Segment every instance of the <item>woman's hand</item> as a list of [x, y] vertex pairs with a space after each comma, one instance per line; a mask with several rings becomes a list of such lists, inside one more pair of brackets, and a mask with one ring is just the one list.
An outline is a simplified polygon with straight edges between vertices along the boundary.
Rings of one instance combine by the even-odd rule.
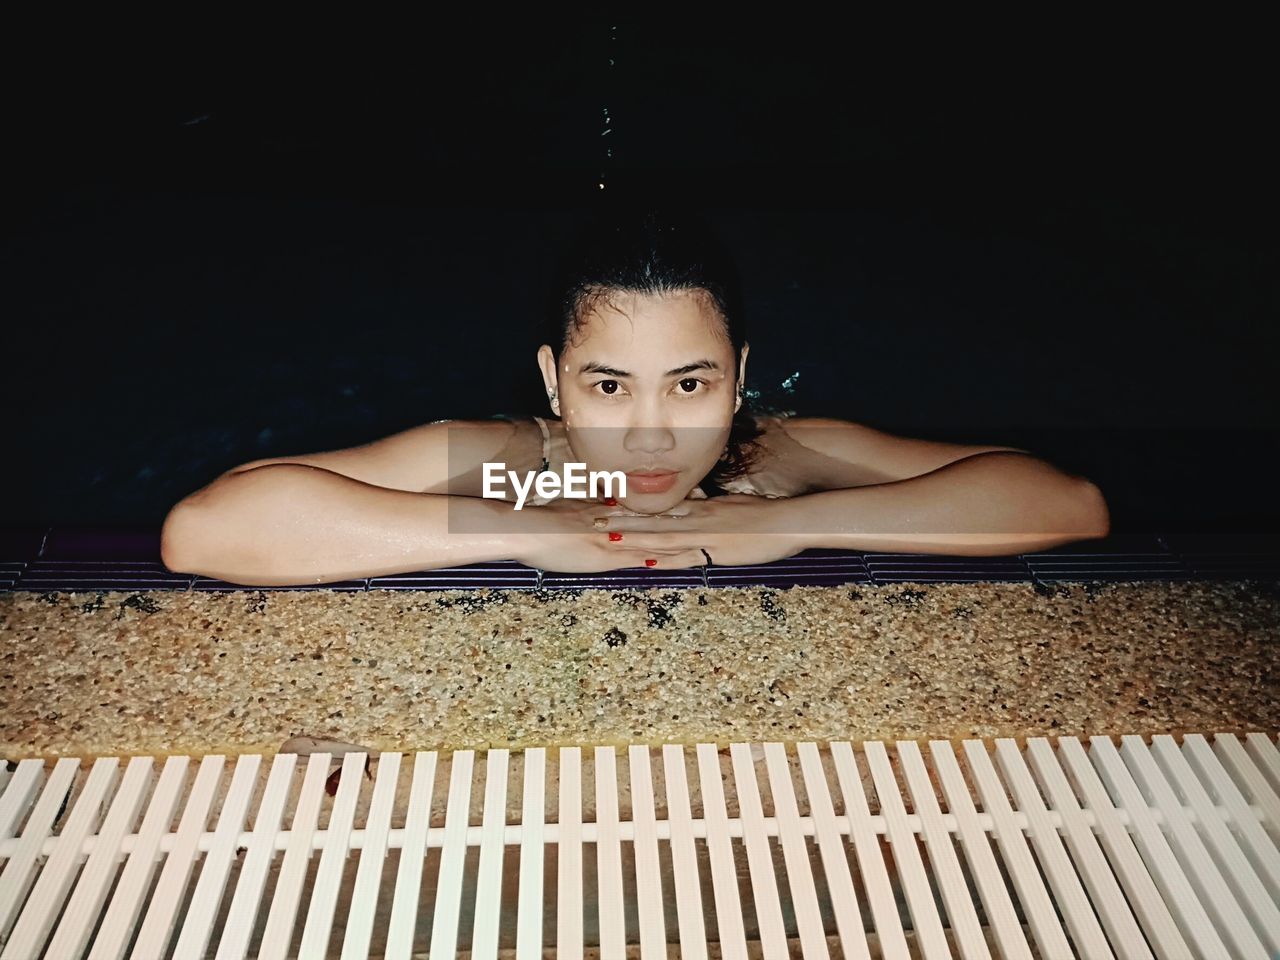
[[790, 512], [785, 498], [776, 499], [742, 494], [734, 494], [703, 500], [684, 500], [666, 513], [654, 515], [639, 514], [622, 507], [610, 507], [601, 512], [597, 508], [595, 529], [623, 534], [620, 541], [609, 543], [610, 547], [626, 547], [658, 560], [656, 566], [664, 568], [702, 566], [710, 560], [714, 565], [737, 565], [765, 563], [791, 556], [807, 548], [803, 537], [789, 527]]
[[[619, 540], [611, 540], [608, 531], [597, 527], [593, 522], [615, 508], [616, 501], [586, 500], [561, 497], [541, 506], [526, 505], [519, 511], [512, 510], [503, 518], [504, 538], [513, 545], [512, 558], [528, 566], [559, 572], [594, 572], [648, 566], [689, 566], [706, 564], [701, 552], [693, 551], [694, 561], [675, 563], [671, 560], [689, 561], [689, 550], [666, 548], [645, 548], [631, 545], [625, 536]], [[646, 565], [646, 560], [657, 561]]]
[[561, 572], [591, 572], [647, 566], [666, 569], [706, 566], [705, 549], [716, 565], [759, 564], [791, 556], [806, 548], [797, 535], [786, 532], [785, 501], [747, 495], [731, 495], [704, 500], [687, 499], [660, 515], [639, 514], [610, 501], [558, 498], [543, 506], [527, 506], [510, 514], [514, 531], [509, 538], [516, 548], [512, 558], [531, 567]]

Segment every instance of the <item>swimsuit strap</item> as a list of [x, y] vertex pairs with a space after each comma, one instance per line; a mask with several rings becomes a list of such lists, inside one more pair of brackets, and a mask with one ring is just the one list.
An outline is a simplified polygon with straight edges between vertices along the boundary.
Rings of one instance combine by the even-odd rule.
[[543, 437], [542, 454], [543, 452], [542, 467], [542, 471], [549, 471], [550, 467], [549, 455], [550, 453], [550, 435], [549, 430], [543, 418], [535, 415], [533, 418], [537, 423], [541, 431]]

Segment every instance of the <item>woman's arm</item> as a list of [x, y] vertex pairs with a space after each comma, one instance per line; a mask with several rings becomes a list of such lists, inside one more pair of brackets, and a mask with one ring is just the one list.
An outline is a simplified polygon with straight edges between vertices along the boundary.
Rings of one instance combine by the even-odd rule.
[[515, 553], [505, 516], [511, 505], [496, 500], [403, 491], [376, 486], [322, 468], [294, 463], [278, 463], [221, 477], [197, 496], [178, 504], [167, 517], [162, 532], [162, 561], [173, 571], [197, 573], [240, 584], [264, 586], [314, 584], [510, 558]]
[[623, 532], [625, 542], [635, 548], [659, 550], [706, 549], [716, 565], [760, 564], [814, 548], [983, 556], [1004, 555], [1052, 548], [1070, 542], [1107, 536], [1110, 516], [1102, 494], [1089, 479], [1063, 472], [1051, 464], [1025, 453], [997, 451], [972, 455], [922, 475], [896, 481], [774, 499], [740, 495], [686, 503], [675, 509], [684, 516], [654, 517], [631, 515], [624, 509], [601, 510], [599, 529]]
[[775, 502], [785, 514], [784, 523], [803, 547], [983, 556], [1012, 554], [1046, 549], [1081, 540], [1105, 537], [1110, 529], [1109, 511], [1100, 489], [1085, 477], [1075, 476], [1029, 454], [1013, 452], [991, 452], [972, 455], [928, 473], [898, 481], [846, 489], [827, 490]]

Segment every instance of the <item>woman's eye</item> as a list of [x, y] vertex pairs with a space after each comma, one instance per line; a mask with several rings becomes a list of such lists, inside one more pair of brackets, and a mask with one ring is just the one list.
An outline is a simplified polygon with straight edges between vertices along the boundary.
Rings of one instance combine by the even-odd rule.
[[[705, 385], [707, 381], [697, 378], [685, 378], [679, 381], [681, 395], [689, 395], [698, 392], [699, 387]], [[614, 380], [605, 380], [595, 383], [594, 387], [599, 388], [605, 396], [618, 396], [621, 388], [620, 382]]]

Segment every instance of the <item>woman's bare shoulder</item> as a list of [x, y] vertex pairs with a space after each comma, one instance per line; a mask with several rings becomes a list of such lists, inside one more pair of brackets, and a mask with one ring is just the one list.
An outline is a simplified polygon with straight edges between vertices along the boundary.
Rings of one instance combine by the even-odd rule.
[[769, 495], [794, 496], [827, 490], [866, 485], [880, 480], [875, 474], [839, 456], [831, 438], [845, 435], [846, 431], [857, 430], [857, 424], [831, 417], [801, 417], [788, 414], [764, 416], [757, 418], [763, 432], [758, 441], [766, 452], [748, 478], [754, 486], [770, 491]]
[[922, 475], [964, 458], [987, 452], [1014, 452], [1026, 454], [1030, 451], [1003, 446], [941, 442], [896, 435], [867, 425], [831, 417], [811, 417], [784, 420], [775, 424], [775, 445], [788, 450], [795, 461], [805, 463], [817, 489], [831, 489], [893, 482]]
[[752, 442], [755, 452], [745, 473], [740, 477], [721, 483], [721, 487], [728, 492], [775, 498], [795, 496], [808, 491], [806, 453], [787, 433], [783, 423], [794, 418], [787, 414], [752, 413], [752, 418], [759, 432]]
[[536, 423], [491, 420], [443, 419], [418, 425], [372, 441], [347, 448], [256, 460], [237, 466], [218, 477], [215, 483], [234, 475], [277, 464], [296, 464], [321, 468], [375, 486], [417, 493], [447, 493], [456, 475], [482, 476], [482, 463], [509, 449], [523, 450], [526, 445], [518, 442], [530, 430], [539, 434]]
[[513, 418], [504, 417], [485, 419], [457, 419], [434, 422], [448, 431], [447, 445], [434, 472], [433, 483], [421, 492], [480, 497], [483, 492], [484, 463], [490, 462], [503, 464], [502, 471], [515, 470], [521, 474], [538, 469], [541, 463], [542, 435], [537, 423], [531, 417]]

